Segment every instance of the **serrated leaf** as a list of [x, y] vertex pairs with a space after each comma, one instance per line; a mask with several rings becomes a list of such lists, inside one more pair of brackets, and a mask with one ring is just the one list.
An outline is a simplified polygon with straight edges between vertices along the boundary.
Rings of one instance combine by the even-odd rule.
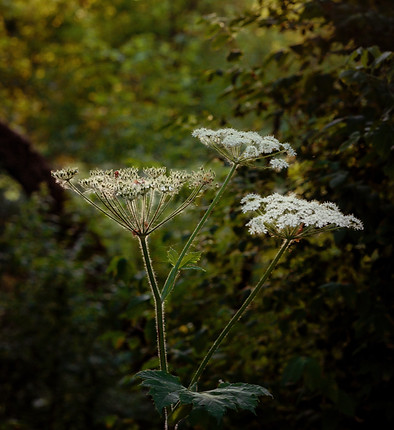
[[209, 392], [200, 392], [202, 393], [187, 391], [180, 393], [180, 400], [182, 404], [191, 404], [198, 409], [203, 409], [216, 418], [218, 422], [220, 422], [227, 409], [236, 409], [236, 404], [231, 396], [222, 395], [218, 394], [213, 394]]
[[[261, 386], [243, 383], [222, 383], [215, 389], [203, 392], [195, 392], [181, 385], [179, 378], [162, 371], [152, 370], [138, 372], [137, 376], [143, 379], [143, 386], [149, 387], [149, 394], [153, 399], [157, 410], [161, 413], [164, 407], [167, 407], [178, 402], [182, 405], [191, 405], [197, 409], [203, 410], [215, 417], [219, 423], [223, 416], [229, 409], [234, 410], [242, 409], [250, 411], [254, 413], [260, 396], [268, 396], [272, 397], [268, 390]], [[185, 414], [191, 411], [186, 407]]]
[[186, 254], [183, 258], [180, 265], [180, 268], [186, 267], [188, 266], [197, 264], [201, 257], [202, 252], [191, 252], [187, 254]]
[[187, 390], [179, 393], [181, 403], [191, 403], [198, 409], [203, 409], [216, 418], [219, 422], [228, 409], [236, 410], [240, 409], [250, 411], [254, 413], [260, 396], [268, 396], [272, 397], [268, 390], [261, 386], [243, 383], [221, 383], [216, 389], [200, 393]]
[[[258, 396], [264, 396], [273, 397], [271, 393], [265, 388], [261, 386], [257, 385], [242, 383], [223, 383], [219, 385], [218, 390], [222, 390], [223, 392], [235, 394], [233, 395], [237, 397], [237, 407], [240, 409], [248, 410], [255, 413], [255, 408], [258, 403]], [[253, 401], [254, 403], [253, 409], [251, 409]]]
[[149, 395], [151, 395], [154, 401], [157, 410], [161, 414], [164, 407], [166, 407], [179, 401], [179, 392], [187, 389], [181, 385], [179, 378], [163, 371], [153, 370], [144, 370], [135, 375], [143, 380], [142, 385], [150, 388]]
[[179, 255], [173, 248], [170, 248], [167, 252], [167, 256], [168, 260], [172, 266], [176, 266], [175, 265], [178, 259]]
[[[179, 265], [179, 270], [182, 269], [188, 269], [192, 268], [195, 269], [196, 265], [200, 259], [201, 257], [202, 252], [188, 252], [182, 259]], [[170, 248], [167, 253], [168, 259], [168, 260], [172, 266], [175, 266], [179, 258], [179, 254], [174, 249]]]

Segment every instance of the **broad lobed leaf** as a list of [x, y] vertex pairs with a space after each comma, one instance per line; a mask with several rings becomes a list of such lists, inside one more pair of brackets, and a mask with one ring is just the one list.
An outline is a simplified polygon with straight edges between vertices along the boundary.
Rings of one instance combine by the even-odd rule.
[[204, 410], [217, 419], [218, 423], [228, 409], [237, 410], [241, 409], [250, 411], [254, 413], [260, 396], [272, 396], [266, 388], [257, 385], [242, 383], [220, 383], [218, 388], [203, 392], [194, 392], [180, 384], [179, 378], [162, 371], [152, 370], [147, 370], [138, 373], [137, 376], [144, 380], [142, 385], [150, 388], [149, 393], [153, 399], [157, 409], [161, 413], [162, 409], [178, 402], [184, 405], [191, 405], [195, 408]]
[[180, 383], [179, 378], [163, 371], [151, 370], [145, 370], [136, 374], [139, 378], [143, 379], [142, 385], [150, 388], [149, 393], [153, 398], [156, 408], [159, 412], [161, 414], [164, 407], [167, 407], [179, 401], [179, 392], [185, 389]]

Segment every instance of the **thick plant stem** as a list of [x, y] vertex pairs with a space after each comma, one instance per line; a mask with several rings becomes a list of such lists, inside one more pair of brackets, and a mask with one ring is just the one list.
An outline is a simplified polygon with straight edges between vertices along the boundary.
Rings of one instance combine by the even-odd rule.
[[156, 326], [158, 349], [158, 354], [160, 365], [160, 370], [168, 372], [167, 355], [165, 333], [165, 326], [164, 303], [162, 300], [154, 272], [150, 256], [147, 237], [145, 236], [138, 236], [145, 266], [154, 301]]
[[237, 164], [233, 164], [228, 174], [220, 188], [215, 197], [199, 222], [190, 236], [188, 240], [180, 254], [178, 259], [176, 263], [170, 272], [163, 287], [161, 295], [163, 302], [171, 291], [174, 285], [180, 265], [183, 259], [190, 247], [193, 241], [201, 229], [211, 213], [214, 208], [222, 196], [231, 178], [234, 174], [238, 166]]
[[270, 264], [266, 271], [253, 290], [239, 309], [234, 315], [219, 335], [202, 361], [199, 367], [193, 376], [188, 388], [191, 389], [195, 383], [197, 383], [206, 366], [226, 336], [235, 324], [241, 317], [250, 304], [259, 293], [263, 287], [265, 282], [268, 278], [282, 256], [288, 248], [291, 242], [291, 239], [286, 239], [279, 250], [275, 257]]

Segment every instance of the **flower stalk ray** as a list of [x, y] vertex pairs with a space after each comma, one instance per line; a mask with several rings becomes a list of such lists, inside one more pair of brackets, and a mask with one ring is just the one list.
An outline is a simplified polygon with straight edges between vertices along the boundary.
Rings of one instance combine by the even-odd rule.
[[[111, 219], [137, 236], [147, 236], [185, 210], [196, 198], [202, 192], [212, 184], [214, 177], [213, 171], [201, 169], [190, 173], [184, 171], [170, 171], [167, 175], [166, 168], [147, 168], [140, 174], [136, 168], [130, 168], [115, 170], [94, 170], [90, 172], [90, 177], [75, 182], [72, 180], [79, 170], [74, 168], [55, 171], [51, 173], [59, 184], [74, 191], [90, 204]], [[188, 191], [187, 196], [182, 199], [177, 199], [186, 188]]]

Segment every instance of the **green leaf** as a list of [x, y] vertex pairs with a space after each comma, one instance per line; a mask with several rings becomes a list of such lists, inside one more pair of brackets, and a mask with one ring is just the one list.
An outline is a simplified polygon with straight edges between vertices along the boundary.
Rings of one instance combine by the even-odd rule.
[[203, 409], [216, 418], [219, 422], [228, 409], [236, 410], [240, 409], [250, 411], [254, 413], [257, 405], [259, 396], [272, 396], [267, 389], [257, 385], [242, 383], [221, 383], [216, 389], [200, 393], [187, 390], [180, 393], [180, 401], [184, 404], [191, 403], [198, 409]]
[[[195, 392], [185, 387], [180, 384], [179, 378], [162, 371], [152, 370], [138, 372], [137, 376], [144, 380], [142, 385], [150, 388], [149, 393], [152, 397], [155, 403], [157, 410], [161, 413], [162, 409], [178, 402], [182, 405], [190, 405], [197, 410], [203, 410], [215, 417], [219, 423], [223, 416], [229, 409], [234, 410], [242, 409], [250, 411], [254, 413], [260, 396], [272, 396], [267, 389], [257, 385], [242, 383], [222, 383], [215, 389], [203, 392]], [[182, 416], [190, 412], [189, 408], [183, 411]]]
[[117, 257], [113, 257], [110, 263], [107, 268], [106, 273], [112, 275], [114, 278], [126, 281], [130, 279], [131, 276], [129, 263], [128, 262], [126, 258], [119, 256], [115, 256]]
[[198, 266], [187, 266], [183, 267], [183, 270], [197, 270], [205, 272], [205, 269], [202, 268]]
[[178, 406], [173, 412], [168, 415], [168, 424], [172, 426], [174, 426], [180, 421], [189, 416], [192, 410], [193, 406], [192, 404], [183, 405], [185, 404], [181, 405], [178, 405]]
[[209, 392], [200, 392], [202, 393], [186, 391], [182, 393], [180, 397], [181, 403], [186, 404], [191, 404], [197, 409], [203, 409], [216, 418], [218, 422], [220, 422], [227, 409], [236, 409], [236, 405], [232, 397], [233, 396], [228, 396], [216, 394], [213, 394]]
[[163, 408], [179, 402], [179, 392], [187, 389], [181, 385], [179, 378], [163, 371], [153, 370], [144, 370], [135, 375], [143, 380], [142, 385], [150, 388], [149, 393], [153, 398], [156, 408], [161, 415]]
[[377, 58], [376, 58], [372, 64], [372, 67], [374, 67], [378, 66], [387, 59], [392, 57], [393, 55], [393, 53], [389, 51], [385, 51]]
[[297, 383], [302, 377], [304, 380], [304, 384], [312, 391], [317, 389], [321, 385], [322, 373], [321, 367], [316, 359], [312, 357], [295, 357], [289, 362], [284, 371], [282, 377], [282, 381], [284, 384], [289, 383]]
[[289, 383], [294, 383], [300, 380], [303, 374], [307, 358], [303, 357], [296, 357], [291, 360], [290, 361], [284, 370], [282, 377], [282, 382], [286, 384], [286, 383], [291, 382]]
[[[179, 265], [179, 270], [184, 269], [182, 270], [193, 269], [197, 270], [197, 268], [196, 264], [197, 264], [201, 257], [202, 252], [188, 252], [182, 259]], [[179, 258], [179, 254], [174, 249], [170, 248], [167, 253], [168, 259], [168, 260], [172, 266], [175, 266]], [[205, 270], [201, 268], [200, 268], [198, 270]]]
[[175, 265], [178, 259], [179, 255], [173, 248], [170, 248], [167, 252], [167, 256], [168, 260], [172, 266], [176, 266]]

